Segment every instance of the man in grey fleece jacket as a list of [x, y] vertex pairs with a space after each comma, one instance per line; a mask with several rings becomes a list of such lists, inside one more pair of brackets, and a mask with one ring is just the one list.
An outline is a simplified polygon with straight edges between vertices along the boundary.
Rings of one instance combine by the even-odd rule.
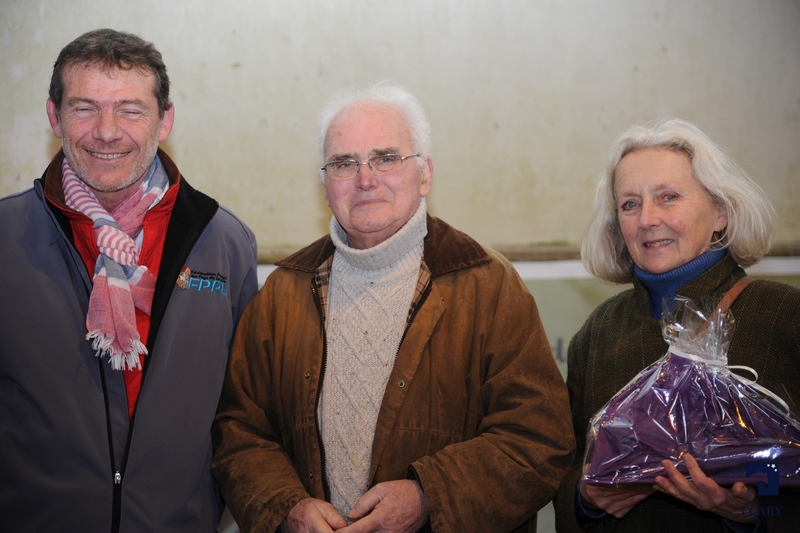
[[136, 36], [111, 30], [98, 30], [82, 35], [62, 50], [54, 69], [47, 109], [53, 130], [64, 146], [32, 189], [0, 200], [0, 530], [16, 532], [215, 532], [223, 505], [211, 471], [210, 429], [223, 380], [233, 333], [242, 311], [257, 289], [255, 240], [248, 228], [211, 198], [193, 189], [158, 145], [170, 133], [173, 117], [167, 73], [158, 50]]

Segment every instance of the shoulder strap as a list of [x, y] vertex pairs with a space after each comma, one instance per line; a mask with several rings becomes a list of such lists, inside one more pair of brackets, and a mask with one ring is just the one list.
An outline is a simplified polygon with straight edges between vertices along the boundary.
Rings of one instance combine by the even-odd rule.
[[717, 307], [717, 312], [720, 316], [726, 313], [733, 302], [739, 295], [754, 279], [748, 276], [744, 276], [737, 281], [726, 293], [720, 301]]

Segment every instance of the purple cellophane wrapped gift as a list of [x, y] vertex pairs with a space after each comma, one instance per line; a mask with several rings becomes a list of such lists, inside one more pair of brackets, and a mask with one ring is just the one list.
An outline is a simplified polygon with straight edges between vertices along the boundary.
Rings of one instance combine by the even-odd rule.
[[687, 451], [696, 459], [704, 473], [723, 486], [739, 481], [754, 485], [765, 477], [746, 478], [747, 462], [766, 462], [778, 464], [779, 487], [800, 487], [800, 423], [777, 396], [750, 380], [734, 374], [727, 365], [727, 352], [734, 326], [732, 314], [709, 313], [709, 319], [691, 302], [678, 298], [672, 312], [667, 312], [662, 322], [665, 340], [671, 345], [665, 356], [642, 371], [621, 390], [592, 418], [588, 432], [583, 481], [592, 484], [611, 486], [639, 484], [652, 485], [656, 476], [665, 474], [661, 461], [669, 458], [683, 474], [688, 474], [681, 458]]

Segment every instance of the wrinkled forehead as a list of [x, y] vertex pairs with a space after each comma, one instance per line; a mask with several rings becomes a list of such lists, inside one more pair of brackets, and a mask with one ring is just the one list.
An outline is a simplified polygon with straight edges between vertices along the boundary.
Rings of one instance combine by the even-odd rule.
[[66, 66], [62, 72], [63, 94], [64, 99], [77, 96], [85, 97], [103, 88], [108, 89], [112, 87], [122, 90], [139, 94], [142, 99], [157, 101], [156, 78], [152, 71], [143, 67], [132, 67], [128, 68], [98, 63], [74, 63]]
[[379, 102], [365, 101], [356, 104], [340, 112], [332, 122], [326, 133], [324, 147], [324, 155], [326, 159], [339, 155], [359, 155], [366, 156], [372, 153], [382, 152], [388, 149], [407, 151], [412, 149], [412, 142], [410, 128], [404, 115], [392, 106]]
[[62, 73], [65, 82], [67, 77], [80, 76], [102, 75], [113, 79], [132, 74], [142, 78], [149, 78], [154, 85], [156, 81], [154, 72], [149, 66], [145, 65], [118, 64], [110, 61], [98, 60], [92, 60], [88, 61], [71, 62], [64, 65]]

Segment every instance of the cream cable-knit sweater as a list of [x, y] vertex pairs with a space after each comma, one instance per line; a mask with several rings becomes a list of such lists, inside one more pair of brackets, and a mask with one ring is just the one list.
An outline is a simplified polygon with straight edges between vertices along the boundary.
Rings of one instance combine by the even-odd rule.
[[330, 225], [331, 237], [336, 248], [330, 276], [326, 320], [327, 358], [318, 415], [326, 462], [326, 472], [332, 504], [344, 518], [367, 489], [372, 444], [379, 410], [405, 327], [408, 313], [414, 294], [422, 258], [424, 237], [427, 233], [425, 202], [423, 198], [418, 210], [396, 234], [377, 246], [364, 250], [353, 249], [346, 244], [347, 235], [334, 217]]

